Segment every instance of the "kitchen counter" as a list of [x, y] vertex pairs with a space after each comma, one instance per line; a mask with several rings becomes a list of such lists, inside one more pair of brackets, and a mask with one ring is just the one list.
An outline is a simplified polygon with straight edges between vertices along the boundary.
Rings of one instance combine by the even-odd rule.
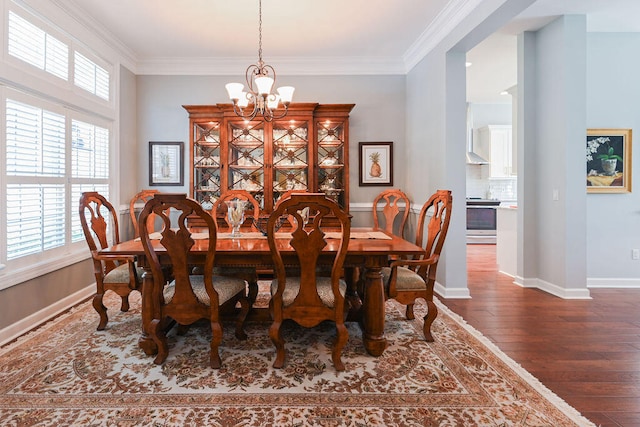
[[517, 273], [517, 205], [511, 205], [509, 206], [499, 206], [497, 209], [496, 232], [496, 259], [499, 271], [512, 277], [515, 277]]

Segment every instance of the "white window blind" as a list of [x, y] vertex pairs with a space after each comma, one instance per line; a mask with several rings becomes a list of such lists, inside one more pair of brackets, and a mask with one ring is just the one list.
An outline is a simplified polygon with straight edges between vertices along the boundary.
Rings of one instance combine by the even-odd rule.
[[68, 63], [69, 47], [64, 43], [10, 10], [9, 14], [8, 31], [8, 53], [15, 57], [64, 80], [68, 80], [68, 73], [69, 67]]
[[21, 176], [25, 175], [52, 176], [62, 177], [65, 173], [65, 116], [22, 103], [7, 99], [6, 106], [6, 165], [7, 175]]
[[65, 244], [65, 190], [64, 185], [48, 185], [8, 184], [7, 189], [7, 259], [9, 260], [31, 254], [39, 253]]
[[65, 116], [7, 98], [6, 103], [6, 166], [7, 176], [34, 177], [53, 177], [58, 179], [23, 184], [11, 183], [7, 184], [7, 260], [65, 245], [65, 120]]
[[76, 51], [74, 53], [74, 84], [79, 87], [106, 100], [109, 100], [109, 90], [110, 76], [108, 71], [98, 65], [80, 53]]
[[72, 120], [72, 176], [75, 178], [108, 178], [109, 150], [109, 134], [108, 129], [103, 128], [77, 120]]
[[[109, 199], [109, 129], [84, 121], [69, 119], [64, 115], [33, 105], [7, 98], [6, 103], [6, 204], [7, 208], [6, 223], [7, 246], [6, 259], [11, 260], [65, 246], [69, 237], [72, 243], [84, 240], [78, 212], [80, 194], [85, 191], [98, 191]], [[71, 123], [70, 130], [66, 127], [67, 122]], [[65, 147], [70, 140], [70, 150]]]

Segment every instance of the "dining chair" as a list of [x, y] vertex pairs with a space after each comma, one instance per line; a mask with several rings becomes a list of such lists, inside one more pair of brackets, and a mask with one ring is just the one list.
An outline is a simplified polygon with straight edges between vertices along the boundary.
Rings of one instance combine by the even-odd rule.
[[[226, 224], [230, 233], [232, 230], [232, 226], [229, 221], [227, 213], [227, 206], [225, 202], [235, 200], [240, 200], [246, 202], [245, 213], [246, 222], [251, 223], [249, 229], [254, 232], [259, 231], [254, 224], [253, 219], [258, 219], [260, 215], [260, 206], [258, 201], [254, 198], [252, 194], [245, 190], [229, 190], [224, 193], [215, 201], [211, 210], [211, 215], [216, 218], [217, 224]], [[248, 295], [251, 305], [255, 302], [258, 292], [258, 274], [255, 267], [235, 267], [225, 266], [225, 267], [215, 267], [215, 273], [220, 275], [238, 277], [244, 279], [248, 284]]]
[[[134, 196], [130, 201], [129, 207], [129, 211], [132, 222], [134, 229], [134, 238], [138, 238], [140, 236], [138, 226], [138, 220], [136, 212], [136, 204], [140, 203], [144, 205], [160, 191], [153, 189], [143, 189]], [[153, 219], [148, 221], [150, 227], [149, 231], [152, 232], [154, 231], [154, 223]]]
[[[284, 320], [290, 319], [306, 328], [314, 327], [323, 321], [328, 320], [335, 322], [337, 335], [333, 344], [332, 360], [336, 370], [343, 371], [345, 367], [341, 359], [342, 350], [348, 339], [348, 332], [344, 323], [349, 306], [345, 296], [347, 285], [341, 278], [342, 268], [346, 257], [349, 240], [351, 217], [340, 208], [338, 204], [321, 194], [293, 194], [275, 209], [267, 224], [267, 237], [274, 264], [275, 278], [271, 284], [271, 292], [270, 309], [273, 321], [268, 333], [276, 348], [275, 368], [281, 368], [285, 365], [286, 354], [281, 329]], [[295, 256], [286, 251], [276, 237], [276, 224], [282, 215], [291, 215], [296, 219], [289, 244], [295, 250]], [[333, 230], [340, 228], [339, 238], [328, 240], [324, 229], [330, 225]], [[300, 267], [298, 275], [292, 276], [285, 266], [294, 263], [296, 258]], [[312, 220], [305, 228], [301, 213], [305, 208], [309, 208]], [[328, 245], [336, 250], [331, 256], [323, 256], [322, 252]], [[330, 276], [321, 275], [323, 264], [331, 267]]]
[[409, 320], [414, 319], [413, 307], [416, 299], [421, 297], [425, 300], [428, 310], [424, 318], [424, 325], [423, 330], [426, 341], [434, 341], [431, 331], [431, 326], [439, 313], [433, 301], [433, 297], [437, 266], [449, 226], [452, 204], [451, 190], [438, 190], [427, 201], [423, 206], [419, 214], [416, 235], [416, 245], [424, 247], [425, 253], [417, 259], [407, 260], [394, 260], [389, 266], [382, 269], [383, 281], [385, 285], [385, 299], [394, 299], [402, 304], [406, 304], [406, 316]]
[[[152, 274], [152, 285], [143, 287], [143, 298], [151, 302], [153, 319], [150, 323], [149, 334], [159, 349], [154, 363], [161, 364], [166, 360], [168, 353], [166, 330], [171, 321], [175, 321], [179, 326], [189, 325], [203, 318], [210, 322], [212, 333], [210, 348], [210, 367], [221, 368], [221, 360], [218, 349], [223, 339], [223, 330], [220, 320], [220, 313], [234, 310], [238, 302], [242, 305], [236, 321], [235, 337], [239, 339], [247, 339], [243, 329], [245, 320], [249, 310], [249, 303], [246, 297], [246, 284], [244, 280], [232, 277], [218, 276], [213, 274], [217, 236], [217, 226], [212, 216], [202, 208], [199, 203], [183, 194], [158, 193], [146, 204], [139, 216], [140, 237]], [[189, 215], [194, 215], [205, 224], [208, 232], [207, 250], [201, 275], [191, 274], [191, 262], [188, 255], [195, 242], [186, 220]], [[154, 214], [161, 222], [161, 240], [152, 242], [147, 224]], [[159, 246], [163, 248], [162, 253], [169, 257], [172, 267], [170, 276], [163, 270], [158, 253]], [[172, 217], [178, 218], [172, 223]]]
[[[411, 203], [409, 198], [405, 193], [398, 189], [391, 189], [380, 192], [374, 199], [372, 204], [373, 224], [373, 229], [381, 229], [388, 233], [404, 238], [405, 227], [409, 216]], [[354, 268], [352, 282], [357, 283], [362, 272], [360, 268]], [[401, 258], [393, 255], [388, 258], [390, 262]], [[379, 207], [382, 203], [382, 216], [379, 212]]]
[[[404, 238], [404, 231], [409, 216], [411, 203], [409, 198], [405, 193], [398, 189], [391, 189], [383, 191], [377, 195], [373, 202], [373, 227], [377, 229], [381, 229], [389, 233]], [[383, 202], [382, 212], [382, 216], [379, 215], [378, 206]], [[396, 223], [399, 218], [397, 226]]]
[[96, 293], [93, 298], [93, 306], [100, 318], [97, 330], [104, 330], [108, 322], [107, 308], [103, 305], [103, 297], [107, 290], [113, 291], [121, 297], [121, 311], [125, 312], [129, 310], [129, 294], [135, 290], [141, 290], [143, 269], [136, 266], [134, 256], [126, 256], [99, 255], [98, 251], [120, 242], [117, 214], [111, 203], [102, 195], [97, 192], [83, 192], [79, 200], [79, 213], [82, 229], [92, 257], [96, 282]]

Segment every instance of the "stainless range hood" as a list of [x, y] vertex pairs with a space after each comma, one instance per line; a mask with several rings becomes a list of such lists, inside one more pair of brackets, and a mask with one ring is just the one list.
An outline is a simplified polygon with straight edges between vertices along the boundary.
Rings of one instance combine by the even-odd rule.
[[469, 150], [466, 154], [466, 163], [468, 164], [481, 165], [485, 164], [489, 164], [489, 162], [474, 152], [470, 151]]
[[489, 162], [485, 159], [473, 151], [473, 119], [472, 114], [469, 103], [467, 103], [467, 139], [468, 149], [466, 155], [466, 164], [480, 165], [489, 164]]

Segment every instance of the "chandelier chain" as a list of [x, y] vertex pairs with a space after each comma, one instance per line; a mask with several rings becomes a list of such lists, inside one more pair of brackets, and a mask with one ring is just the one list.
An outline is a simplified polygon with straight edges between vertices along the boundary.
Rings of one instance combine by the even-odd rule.
[[259, 66], [261, 67], [263, 63], [262, 56], [262, 2], [263, 1], [259, 0], [259, 47], [258, 51], [259, 61]]

